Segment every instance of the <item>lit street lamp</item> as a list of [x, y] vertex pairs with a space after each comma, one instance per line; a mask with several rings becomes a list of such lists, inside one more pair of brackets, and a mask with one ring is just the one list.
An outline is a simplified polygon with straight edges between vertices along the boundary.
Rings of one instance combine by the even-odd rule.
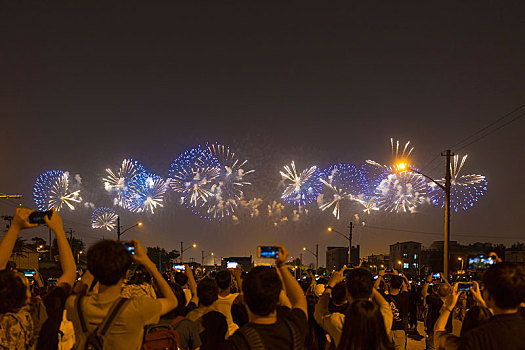
[[349, 229], [349, 231], [348, 236], [347, 236], [331, 227], [328, 227], [328, 231], [332, 232], [332, 231], [342, 236], [346, 239], [348, 240], [348, 259], [347, 266], [350, 267], [351, 265], [351, 254], [352, 234], [353, 224], [351, 221], [348, 227]]
[[80, 260], [80, 254], [83, 254], [83, 252], [81, 249], [77, 254], [77, 265], [81, 264], [80, 263], [79, 258]]
[[[201, 267], [204, 272], [204, 259], [208, 257], [213, 256], [214, 259], [214, 253], [212, 252], [209, 254], [205, 256], [204, 254], [204, 250], [202, 250], [201, 253]], [[214, 266], [215, 264], [215, 258], [214, 260]]]
[[460, 257], [458, 257], [458, 261], [461, 261], [461, 273], [463, 273], [463, 267], [464, 265], [463, 264], [464, 260]]
[[444, 231], [444, 249], [443, 272], [445, 279], [448, 279], [449, 266], [449, 252], [450, 230], [450, 214], [451, 170], [451, 160], [452, 154], [450, 150], [446, 150], [445, 154], [441, 154], [442, 156], [446, 156], [446, 161], [445, 184], [438, 183], [437, 181], [425, 174], [417, 170], [411, 168], [405, 163], [400, 163], [396, 164], [396, 167], [399, 172], [405, 171], [409, 171], [414, 172], [425, 177], [430, 180], [434, 183], [445, 192], [445, 208]]
[[315, 265], [316, 275], [318, 272], [318, 244], [316, 244], [316, 251], [315, 253], [311, 251], [305, 247], [303, 247], [303, 251], [307, 251], [313, 255], [315, 256]]
[[183, 255], [185, 251], [191, 248], [195, 248], [198, 246], [194, 243], [193, 242], [192, 246], [188, 247], [185, 249], [183, 247], [183, 241], [179, 242], [181, 243], [181, 247], [180, 252], [181, 250], [180, 256], [181, 260], [181, 264], [185, 264], [184, 263]]
[[141, 222], [139, 222], [127, 228], [122, 231], [121, 230], [120, 220], [120, 216], [117, 216], [117, 241], [120, 241], [120, 237], [126, 232], [131, 229], [138, 226], [142, 226], [144, 224]]

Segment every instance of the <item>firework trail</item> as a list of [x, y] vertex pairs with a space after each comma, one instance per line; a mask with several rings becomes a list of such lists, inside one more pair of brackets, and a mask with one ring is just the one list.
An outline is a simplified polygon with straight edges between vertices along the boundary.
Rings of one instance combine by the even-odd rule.
[[80, 190], [72, 191], [71, 188], [69, 172], [65, 172], [60, 170], [51, 170], [43, 173], [36, 179], [33, 190], [33, 198], [39, 210], [45, 211], [53, 208], [58, 211], [65, 205], [72, 210], [75, 210], [74, 203], [79, 203], [83, 200], [80, 196]]
[[379, 208], [386, 211], [401, 213], [402, 212], [408, 212], [413, 213], [418, 206], [427, 200], [427, 195], [429, 191], [429, 187], [424, 177], [416, 173], [408, 171], [403, 171], [396, 173], [391, 173], [380, 183], [376, 190], [376, 201]]
[[157, 207], [163, 207], [163, 201], [164, 195], [169, 185], [169, 180], [165, 180], [161, 177], [152, 173], [148, 173], [146, 176], [140, 177], [138, 181], [134, 181], [129, 190], [128, 197], [126, 201], [126, 208], [132, 212], [139, 213], [145, 212], [147, 213], [154, 214]]
[[[450, 200], [451, 206], [456, 212], [460, 210], [466, 210], [473, 206], [486, 191], [488, 183], [483, 175], [464, 175], [460, 176], [460, 172], [464, 165], [468, 155], [465, 155], [459, 162], [459, 155], [455, 155], [452, 163], [451, 164], [451, 179]], [[445, 194], [443, 189], [431, 182], [430, 184], [431, 190], [431, 200], [433, 204], [444, 208], [445, 202]], [[444, 186], [445, 186], [445, 179], [443, 178], [435, 181]]]
[[200, 207], [204, 205], [213, 194], [210, 190], [214, 183], [214, 180], [218, 178], [220, 174], [220, 166], [217, 158], [213, 157], [207, 149], [202, 149], [201, 146], [197, 146], [180, 154], [172, 163], [169, 170], [170, 184], [172, 190], [182, 195], [181, 202], [191, 207]]
[[102, 179], [106, 191], [117, 194], [113, 203], [127, 209], [127, 203], [130, 198], [130, 188], [137, 186], [139, 182], [143, 182], [147, 174], [146, 169], [138, 162], [132, 159], [124, 159], [119, 170], [114, 173], [110, 168], [106, 169], [107, 174], [105, 178]]
[[303, 171], [299, 174], [297, 173], [294, 161], [292, 161], [290, 166], [286, 165], [284, 168], [285, 172], [281, 171], [280, 173], [284, 181], [288, 180], [292, 184], [288, 184], [282, 194], [281, 199], [296, 206], [305, 206], [310, 204], [315, 201], [321, 192], [323, 184], [319, 179], [320, 171], [317, 166], [313, 166]]
[[219, 175], [212, 180], [213, 184], [210, 189], [211, 194], [208, 197], [206, 210], [201, 210], [201, 214], [208, 219], [215, 219], [219, 220], [234, 213], [239, 204], [239, 202], [243, 197], [243, 187], [252, 184], [245, 178], [254, 172], [254, 170], [244, 170], [248, 160], [239, 161], [234, 152], [230, 151], [229, 147], [219, 144], [213, 144], [207, 147], [207, 152], [203, 153], [199, 160], [200, 164], [206, 164], [211, 158], [217, 160], [219, 165]]
[[91, 225], [93, 229], [97, 229], [104, 228], [109, 231], [116, 229], [118, 215], [116, 213], [113, 209], [105, 207], [99, 207], [94, 210], [91, 217]]

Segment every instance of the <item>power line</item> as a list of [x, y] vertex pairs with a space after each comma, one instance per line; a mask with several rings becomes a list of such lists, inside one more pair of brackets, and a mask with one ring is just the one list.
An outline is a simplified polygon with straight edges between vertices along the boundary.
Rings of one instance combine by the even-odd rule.
[[486, 137], [499, 130], [515, 121], [524, 116], [525, 116], [525, 113], [523, 113], [505, 123], [494, 129], [479, 137], [468, 143], [460, 148], [456, 149], [455, 152], [457, 152], [463, 149], [480, 140]]
[[[448, 149], [452, 149], [458, 146], [475, 136], [481, 133], [499, 122], [504, 119], [521, 109], [525, 107], [525, 104], [523, 104], [514, 109], [496, 120], [490, 123], [484, 127], [472, 134], [453, 145]], [[460, 149], [461, 149], [467, 146], [462, 146]], [[499, 127], [497, 130], [501, 129], [501, 127]], [[503, 126], [507, 125], [508, 124], [504, 124]], [[493, 132], [494, 131], [490, 132], [489, 133], [489, 134]]]

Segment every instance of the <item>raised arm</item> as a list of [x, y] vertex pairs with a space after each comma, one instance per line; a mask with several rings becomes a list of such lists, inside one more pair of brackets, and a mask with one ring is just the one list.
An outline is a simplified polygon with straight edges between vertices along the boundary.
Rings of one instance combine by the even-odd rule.
[[238, 265], [233, 271], [233, 275], [237, 285], [238, 291], [240, 293], [242, 293], [242, 281], [241, 277], [242, 269], [240, 265]]
[[284, 247], [285, 246], [279, 246], [279, 252], [278, 257], [275, 262], [276, 267], [279, 271], [282, 277], [284, 288], [293, 308], [297, 308], [303, 310], [307, 318], [308, 316], [307, 303], [306, 298], [304, 294], [302, 289], [296, 279], [291, 275], [290, 271], [286, 268], [285, 263], [288, 256], [288, 253]]
[[59, 258], [62, 270], [62, 274], [56, 284], [66, 283], [72, 288], [76, 278], [76, 265], [72, 251], [65, 234], [62, 221], [58, 213], [52, 208], [53, 213], [50, 220], [46, 215], [45, 220], [46, 224], [55, 234], [56, 239], [59, 252]]
[[197, 284], [194, 277], [193, 273], [189, 265], [185, 264], [185, 268], [184, 272], [188, 278], [188, 286], [190, 291], [192, 295], [190, 302], [192, 302], [196, 305], [198, 305], [199, 301], [197, 294]]
[[27, 220], [29, 216], [34, 210], [23, 208], [17, 208], [11, 225], [0, 243], [0, 271], [6, 268], [8, 262], [18, 236], [21, 230], [24, 229], [39, 226], [36, 224], [30, 224]]
[[161, 303], [161, 315], [165, 314], [174, 309], [178, 306], [178, 301], [169, 285], [166, 280], [162, 277], [161, 273], [157, 270], [156, 266], [149, 258], [145, 250], [137, 240], [133, 240], [135, 248], [135, 253], [133, 257], [136, 262], [144, 266], [152, 276], [156, 283], [162, 296], [162, 297], [156, 299]]

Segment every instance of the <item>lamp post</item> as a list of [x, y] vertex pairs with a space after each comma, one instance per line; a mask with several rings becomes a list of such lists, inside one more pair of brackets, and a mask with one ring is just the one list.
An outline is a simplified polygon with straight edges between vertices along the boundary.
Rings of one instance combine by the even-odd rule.
[[201, 267], [204, 272], [204, 259], [208, 257], [213, 256], [214, 258], [214, 253], [212, 252], [209, 254], [205, 256], [204, 254], [204, 250], [202, 250], [201, 253]]
[[194, 243], [193, 242], [192, 246], [188, 247], [185, 249], [183, 247], [183, 241], [179, 242], [181, 243], [181, 252], [180, 256], [181, 260], [181, 264], [185, 264], [184, 263], [183, 255], [185, 251], [191, 248], [195, 248], [198, 246]]
[[442, 156], [446, 156], [446, 161], [445, 184], [438, 183], [437, 181], [425, 174], [417, 170], [410, 168], [406, 163], [402, 163], [396, 164], [396, 167], [399, 172], [405, 171], [409, 171], [414, 172], [421, 175], [435, 183], [435, 184], [445, 192], [445, 207], [444, 230], [444, 250], [443, 273], [448, 280], [449, 264], [449, 253], [450, 231], [450, 198], [451, 176], [451, 158], [453, 155], [451, 150], [446, 150], [445, 154], [441, 154]]
[[307, 251], [313, 255], [315, 256], [315, 266], [316, 274], [318, 274], [318, 244], [316, 244], [316, 251], [315, 253], [311, 251], [305, 247], [303, 247], [303, 251]]
[[349, 229], [348, 237], [342, 233], [331, 227], [328, 227], [328, 231], [332, 232], [332, 231], [340, 235], [346, 239], [348, 240], [348, 259], [347, 266], [350, 267], [351, 265], [351, 254], [352, 236], [353, 224], [351, 221], [348, 227]]
[[459, 257], [458, 256], [458, 260], [461, 261], [461, 272], [463, 275], [463, 265], [464, 267], [463, 262], [464, 262], [463, 258]]
[[83, 252], [81, 249], [77, 254], [77, 265], [81, 264], [80, 263], [79, 258], [80, 258], [80, 254], [83, 254]]
[[127, 231], [133, 228], [138, 226], [142, 226], [144, 224], [141, 222], [139, 222], [127, 228], [122, 231], [121, 230], [120, 220], [120, 216], [117, 216], [117, 241], [120, 241], [120, 237]]

